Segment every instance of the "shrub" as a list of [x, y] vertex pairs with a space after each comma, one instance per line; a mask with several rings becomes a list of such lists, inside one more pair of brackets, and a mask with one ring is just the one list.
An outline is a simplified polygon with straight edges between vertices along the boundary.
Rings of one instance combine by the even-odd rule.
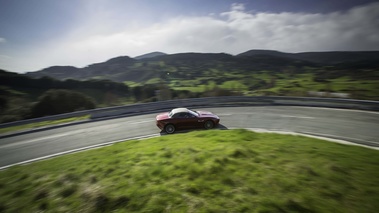
[[41, 95], [38, 100], [40, 100], [32, 107], [32, 117], [39, 117], [64, 113], [67, 113], [82, 110], [91, 109], [95, 108], [95, 103], [93, 99], [81, 93], [68, 90], [49, 90]]

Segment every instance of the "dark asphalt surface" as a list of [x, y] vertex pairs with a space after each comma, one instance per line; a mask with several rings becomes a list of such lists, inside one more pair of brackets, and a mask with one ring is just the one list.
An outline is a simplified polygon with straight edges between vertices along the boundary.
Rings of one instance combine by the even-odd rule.
[[[357, 143], [379, 147], [379, 113], [366, 111], [347, 110], [324, 108], [300, 107], [274, 106], [266, 106], [264, 107], [234, 107], [216, 108], [194, 109], [210, 111], [218, 115], [221, 120], [221, 127], [226, 128], [254, 128], [278, 131], [284, 131], [309, 134], [344, 140]], [[0, 167], [4, 167], [10, 165], [30, 160], [99, 144], [143, 136], [160, 136], [160, 131], [155, 125], [155, 114], [151, 114], [105, 120], [79, 124], [14, 136], [0, 139]]]

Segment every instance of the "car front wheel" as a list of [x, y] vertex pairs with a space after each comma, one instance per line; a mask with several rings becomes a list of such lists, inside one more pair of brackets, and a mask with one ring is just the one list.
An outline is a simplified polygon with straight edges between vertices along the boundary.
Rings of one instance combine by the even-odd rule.
[[168, 134], [171, 134], [175, 132], [175, 126], [171, 124], [167, 124], [169, 125], [166, 125], [164, 129], [166, 130], [164, 131]]
[[209, 121], [206, 121], [204, 125], [205, 129], [212, 129], [214, 127], [214, 123], [212, 121], [208, 120]]

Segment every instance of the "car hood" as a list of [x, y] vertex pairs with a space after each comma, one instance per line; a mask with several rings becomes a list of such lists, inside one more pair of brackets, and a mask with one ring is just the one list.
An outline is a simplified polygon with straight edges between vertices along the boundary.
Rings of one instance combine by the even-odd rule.
[[196, 111], [198, 112], [200, 116], [198, 116], [202, 118], [205, 117], [209, 117], [207, 118], [211, 117], [216, 118], [220, 118], [218, 116], [210, 112], [206, 111]]
[[166, 113], [162, 113], [157, 115], [156, 118], [156, 120], [162, 120], [169, 119], [169, 115], [168, 117], [169, 113], [167, 111]]

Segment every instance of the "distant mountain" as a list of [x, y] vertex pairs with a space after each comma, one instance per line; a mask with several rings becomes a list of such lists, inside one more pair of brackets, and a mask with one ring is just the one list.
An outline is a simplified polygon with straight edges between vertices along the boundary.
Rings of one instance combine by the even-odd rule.
[[303, 72], [305, 67], [312, 67], [319, 70], [323, 67], [332, 67], [333, 72], [328, 71], [328, 76], [331, 72], [335, 76], [340, 76], [348, 73], [357, 73], [357, 70], [367, 69], [376, 70], [379, 68], [379, 51], [357, 52], [319, 52], [287, 53], [270, 50], [251, 50], [235, 56], [223, 53], [191, 53], [167, 54], [160, 52], [155, 52], [132, 58], [125, 56], [116, 57], [104, 62], [92, 64], [83, 68], [78, 68], [70, 66], [54, 66], [39, 71], [26, 73], [26, 75], [35, 78], [39, 78], [43, 76], [47, 76], [61, 80], [70, 79], [82, 80], [95, 79], [107, 79], [119, 82], [129, 81], [140, 82], [145, 82], [156, 77], [161, 79], [170, 71], [170, 77], [178, 79], [188, 79], [199, 76], [210, 75], [216, 70], [222, 72], [236, 72], [244, 74], [266, 70], [273, 72], [281, 72], [289, 67], [297, 72]]
[[335, 64], [364, 62], [367, 63], [377, 62], [378, 65], [379, 61], [379, 51], [367, 51], [345, 52], [338, 52], [334, 51], [336, 52], [309, 52], [299, 53], [293, 54], [298, 58], [304, 60], [312, 61], [314, 62], [326, 64]]
[[45, 76], [49, 76], [58, 79], [63, 79], [67, 77], [65, 76], [76, 76], [79, 72], [80, 69], [72, 66], [51, 66], [53, 67], [49, 67], [36, 72], [29, 72], [28, 71], [27, 76], [34, 78], [39, 78]]
[[105, 62], [97, 64], [97, 65], [104, 64], [114, 64], [123, 65], [127, 65], [131, 63], [134, 63], [135, 61], [134, 59], [129, 57], [130, 56], [121, 56], [117, 57], [110, 59]]
[[127, 56], [121, 56], [119, 57], [113, 58], [101, 63], [92, 64], [84, 68], [80, 69], [81, 77], [86, 79], [91, 78], [102, 78], [105, 76], [109, 76], [120, 73], [126, 72], [126, 69], [131, 66], [136, 62], [136, 60]]
[[312, 62], [322, 64], [333, 64], [350, 63], [354, 63], [362, 61], [371, 63], [376, 61], [379, 62], [379, 51], [357, 51], [353, 52], [345, 51], [321, 52], [313, 52], [291, 53], [286, 53], [277, 51], [269, 50], [251, 50], [240, 54], [236, 57], [247, 57], [261, 55], [273, 56], [287, 58], [300, 60]]
[[182, 64], [188, 66], [196, 66], [201, 64], [205, 66], [205, 65], [209, 65], [213, 66], [217, 63], [226, 63], [231, 61], [235, 61], [235, 57], [231, 55], [223, 53], [180, 53], [176, 54], [172, 54], [148, 59], [144, 59], [144, 61], [152, 63], [154, 61], [161, 61], [170, 66], [180, 66], [180, 64]]
[[160, 52], [154, 52], [150, 53], [142, 55], [135, 57], [135, 59], [139, 60], [149, 58], [153, 58], [159, 56], [167, 55], [166, 53]]
[[278, 51], [272, 50], [250, 50], [248, 51], [237, 55], [237, 57], [242, 57], [259, 56], [263, 55], [279, 57], [289, 58], [293, 58], [293, 54], [291, 53], [286, 53]]
[[[137, 60], [126, 56], [115, 57], [104, 62], [92, 64], [87, 66], [88, 67], [80, 68], [69, 66], [55, 66], [44, 69], [40, 71], [26, 73], [27, 76], [35, 78], [39, 78], [45, 76], [51, 77], [59, 80], [72, 79], [80, 80], [97, 79], [107, 79], [115, 81], [122, 81], [123, 78], [120, 80], [119, 75], [125, 75], [125, 79], [131, 77], [128, 75], [130, 70], [129, 67], [134, 65]], [[137, 78], [132, 77], [131, 79], [135, 80], [139, 80], [137, 76]], [[131, 75], [136, 76], [133, 72]]]

